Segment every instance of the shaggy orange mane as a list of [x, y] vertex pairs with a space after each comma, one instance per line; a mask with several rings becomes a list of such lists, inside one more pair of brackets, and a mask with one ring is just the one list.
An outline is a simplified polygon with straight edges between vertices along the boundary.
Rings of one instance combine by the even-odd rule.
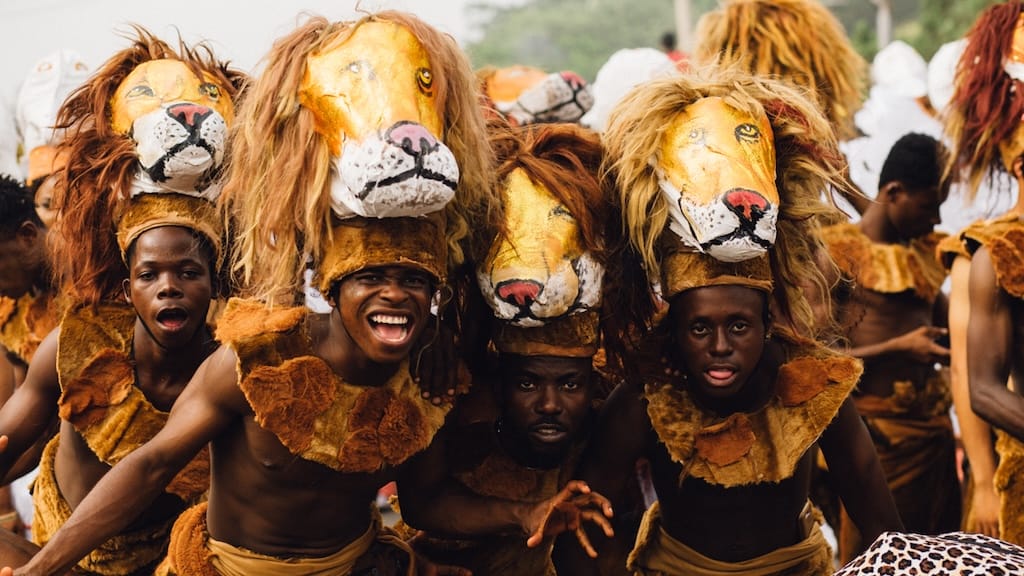
[[1010, 77], [1003, 69], [1003, 61], [1011, 46], [1018, 19], [1024, 8], [1020, 2], [1013, 1], [991, 6], [981, 14], [966, 36], [968, 40], [957, 66], [954, 85], [954, 93], [946, 111], [945, 129], [953, 141], [952, 156], [957, 170], [966, 173], [969, 197], [973, 198], [985, 176], [1010, 169], [1002, 164], [998, 146], [1016, 130], [1019, 122], [1024, 115], [1024, 83]]
[[330, 184], [331, 156], [325, 139], [315, 128], [314, 113], [300, 103], [299, 90], [306, 68], [307, 57], [345, 41], [360, 26], [367, 22], [394, 22], [408, 29], [429, 55], [443, 130], [441, 140], [452, 150], [461, 174], [454, 199], [446, 207], [449, 268], [457, 268], [473, 253], [491, 241], [482, 235], [492, 217], [493, 173], [474, 75], [468, 61], [454, 40], [408, 14], [389, 11], [367, 16], [355, 22], [332, 22], [317, 16], [276, 42], [266, 58], [266, 68], [241, 105], [232, 132], [232, 149], [222, 200], [233, 218], [235, 239], [232, 274], [246, 296], [288, 305], [296, 301], [301, 292], [306, 255], [319, 262], [331, 235]]
[[603, 155], [600, 139], [597, 133], [573, 124], [541, 124], [509, 129], [505, 124], [491, 123], [490, 140], [497, 162], [497, 179], [502, 183], [515, 169], [523, 169], [532, 181], [545, 187], [575, 218], [581, 233], [585, 250], [592, 252], [600, 262], [604, 262], [604, 227], [610, 213], [610, 205], [603, 192], [598, 174]]
[[129, 185], [138, 168], [135, 146], [129, 136], [115, 133], [110, 123], [110, 103], [119, 85], [139, 65], [150, 60], [171, 59], [183, 61], [198, 75], [210, 74], [233, 99], [241, 90], [247, 77], [215, 59], [209, 47], [203, 44], [190, 48], [180, 39], [178, 51], [140, 26], [133, 26], [136, 35], [131, 46], [113, 55], [86, 83], [71, 94], [58, 112], [57, 126], [68, 130], [58, 149], [68, 158], [61, 185], [54, 190], [53, 205], [59, 216], [49, 236], [58, 283], [74, 302], [90, 305], [119, 297], [122, 280], [129, 275], [117, 245], [113, 212], [120, 201], [127, 199]]

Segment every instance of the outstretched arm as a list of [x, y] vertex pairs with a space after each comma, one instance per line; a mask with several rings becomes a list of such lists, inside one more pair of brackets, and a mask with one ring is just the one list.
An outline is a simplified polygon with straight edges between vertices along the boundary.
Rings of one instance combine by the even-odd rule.
[[841, 500], [866, 541], [872, 541], [885, 531], [903, 531], [903, 526], [879, 462], [872, 440], [851, 399], [847, 397], [835, 418], [819, 439], [819, 444], [830, 471], [836, 479]]
[[223, 346], [203, 363], [174, 405], [165, 426], [155, 437], [114, 466], [91, 491], [61, 528], [43, 549], [28, 565], [18, 570], [16, 574], [46, 575], [63, 574], [93, 549], [122, 530], [159, 495], [178, 472], [246, 406], [244, 397], [237, 386], [234, 352]]
[[1010, 374], [1014, 342], [1011, 297], [998, 286], [989, 251], [983, 246], [974, 255], [971, 262], [969, 287], [970, 303], [970, 315], [968, 327], [967, 347], [969, 382], [971, 405], [974, 412], [994, 426], [1005, 430], [1019, 440], [1024, 440], [1024, 398], [1005, 387]]
[[[452, 432], [445, 426], [435, 437], [430, 447], [410, 461], [399, 474], [398, 486], [403, 518], [411, 527], [452, 537], [472, 537], [498, 533], [521, 532], [528, 538], [527, 545], [538, 546], [544, 538], [566, 531], [578, 531], [582, 522], [593, 522], [610, 535], [610, 525], [605, 516], [611, 516], [610, 504], [604, 497], [591, 491], [583, 482], [572, 481], [554, 497], [539, 503], [520, 502], [475, 494], [451, 476], [446, 458], [447, 436]], [[450, 510], [459, 510], [459, 514], [451, 514]]]
[[35, 354], [24, 383], [17, 389], [0, 410], [0, 477], [5, 477], [21, 456], [47, 431], [57, 412], [60, 388], [56, 365], [57, 350], [60, 328], [52, 331], [41, 343]]
[[959, 255], [953, 262], [951, 273], [951, 287], [948, 316], [951, 350], [950, 374], [953, 400], [960, 428], [961, 439], [969, 462], [973, 486], [971, 510], [973, 518], [966, 529], [998, 538], [998, 516], [999, 500], [994, 488], [995, 456], [989, 424], [976, 415], [971, 409], [968, 382], [967, 334], [970, 308], [969, 291], [970, 259]]
[[[602, 406], [590, 443], [583, 457], [578, 476], [597, 492], [608, 495], [614, 507], [623, 510], [630, 479], [636, 472], [636, 461], [643, 456], [654, 433], [646, 409], [640, 382], [620, 383], [612, 392]], [[559, 573], [578, 574], [598, 574], [598, 567], [592, 553], [586, 556], [580, 553], [580, 548], [566, 541], [567, 536], [563, 535], [557, 541], [553, 557]], [[609, 548], [612, 535], [602, 534], [594, 530], [585, 530], [597, 555]]]

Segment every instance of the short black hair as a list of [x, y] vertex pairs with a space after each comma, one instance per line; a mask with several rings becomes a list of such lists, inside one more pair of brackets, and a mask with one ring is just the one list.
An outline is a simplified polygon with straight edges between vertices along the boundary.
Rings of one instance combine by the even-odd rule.
[[[216, 282], [218, 278], [218, 273], [214, 247], [212, 242], [206, 235], [186, 226], [174, 225], [189, 231], [195, 241], [201, 255], [206, 258], [209, 272], [212, 279]], [[134, 256], [137, 245], [137, 239], [142, 236], [141, 232], [127, 247], [124, 254], [125, 264], [129, 266]]]
[[20, 226], [27, 221], [31, 222], [42, 228], [43, 224], [36, 211], [32, 192], [19, 180], [9, 175], [0, 173], [0, 237], [7, 239], [13, 236]]
[[879, 189], [892, 182], [900, 182], [906, 189], [921, 190], [938, 186], [942, 180], [949, 154], [945, 145], [931, 136], [919, 133], [908, 133], [897, 140], [890, 150], [881, 170], [878, 185]]
[[668, 31], [663, 34], [660, 39], [662, 47], [667, 50], [674, 50], [676, 47], [676, 36], [674, 32]]

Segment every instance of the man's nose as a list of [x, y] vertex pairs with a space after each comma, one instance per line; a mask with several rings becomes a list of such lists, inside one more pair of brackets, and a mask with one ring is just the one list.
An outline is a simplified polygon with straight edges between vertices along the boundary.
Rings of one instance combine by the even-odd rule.
[[557, 391], [556, 386], [541, 386], [541, 395], [536, 406], [537, 412], [545, 414], [558, 414], [562, 412], [562, 408]]

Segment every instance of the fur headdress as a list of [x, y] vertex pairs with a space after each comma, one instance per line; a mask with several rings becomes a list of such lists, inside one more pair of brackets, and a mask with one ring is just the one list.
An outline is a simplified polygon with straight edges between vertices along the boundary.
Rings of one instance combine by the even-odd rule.
[[[177, 51], [142, 28], [135, 27], [136, 37], [132, 45], [111, 57], [62, 106], [58, 115], [58, 127], [66, 129], [65, 139], [60, 143], [60, 151], [67, 156], [66, 185], [56, 188], [54, 206], [60, 215], [51, 236], [55, 259], [62, 287], [76, 302], [93, 305], [105, 299], [116, 298], [121, 289], [121, 281], [128, 275], [118, 242], [116, 226], [135, 193], [142, 169], [140, 150], [132, 135], [114, 129], [112, 103], [124, 80], [142, 64], [156, 60], [173, 60], [182, 62], [198, 77], [217, 86], [229, 98], [236, 96], [245, 82], [245, 76], [216, 60], [204, 44], [191, 49], [182, 42]], [[163, 217], [164, 204], [145, 215], [135, 210], [134, 226], [144, 220]], [[204, 202], [208, 200], [188, 199], [185, 203]], [[221, 239], [210, 237], [211, 243], [218, 243]], [[193, 115], [194, 110], [190, 109], [183, 114]]]
[[[346, 273], [371, 262], [359, 255], [345, 256], [340, 250], [349, 245], [338, 226], [361, 227], [391, 241], [377, 246], [391, 251], [383, 257], [396, 262], [412, 253], [447, 247], [447, 254], [426, 255], [436, 262], [447, 262], [449, 270], [462, 264], [484, 237], [476, 238], [488, 217], [493, 189], [490, 155], [473, 72], [456, 42], [409, 14], [382, 11], [353, 22], [331, 22], [316, 16], [276, 43], [266, 58], [266, 67], [242, 104], [233, 135], [231, 157], [224, 193], [237, 227], [233, 273], [247, 295], [269, 302], [292, 304], [300, 290], [307, 255], [316, 267], [316, 284], [325, 289]], [[424, 136], [410, 132], [401, 148], [408, 155], [414, 147], [443, 145], [457, 165], [454, 199], [443, 206], [443, 224], [416, 217], [375, 217], [369, 214], [340, 213], [339, 190], [347, 187], [345, 200], [387, 185], [380, 174], [384, 160], [370, 157], [360, 169], [347, 166], [353, 159], [345, 146], [357, 139], [343, 131], [327, 131], [322, 120], [331, 95], [309, 94], [310, 62], [344, 48], [345, 43], [370, 24], [392, 24], [407, 31], [426, 53], [429, 65], [418, 69], [416, 79], [396, 78], [396, 74], [374, 72], [374, 62], [355, 63], [337, 72], [368, 73], [392, 82], [419, 82], [421, 89], [429, 92], [441, 123], [440, 133]], [[362, 126], [378, 143], [400, 134], [386, 127]], [[443, 279], [446, 269], [419, 263]], [[436, 230], [442, 231], [445, 242], [431, 244]], [[403, 230], [387, 230], [393, 224], [407, 227]], [[422, 236], [413, 230], [423, 224]], [[384, 110], [391, 102], [376, 103]]]
[[599, 312], [606, 254], [605, 229], [612, 210], [598, 179], [603, 150], [597, 133], [571, 124], [549, 124], [510, 128], [494, 123], [491, 130], [491, 141], [498, 163], [498, 178], [504, 204], [505, 220], [477, 271], [478, 284], [497, 319], [492, 336], [498, 351], [526, 355], [592, 356], [597, 350]]
[[[735, 68], [719, 69], [707, 68], [677, 77], [658, 78], [633, 90], [613, 111], [604, 139], [606, 150], [605, 176], [618, 192], [628, 244], [624, 257], [615, 261], [634, 263], [648, 274], [641, 282], [660, 282], [663, 293], [669, 295], [701, 285], [720, 283], [726, 276], [739, 283], [766, 290], [771, 286], [777, 317], [807, 334], [813, 324], [811, 310], [799, 287], [813, 281], [825, 294], [825, 281], [814, 257], [822, 251], [817, 228], [819, 221], [837, 218], [838, 209], [821, 201], [822, 194], [842, 185], [842, 163], [832, 129], [815, 104], [799, 91], [782, 82], [750, 75]], [[699, 101], [718, 97], [730, 108], [757, 117], [765, 115], [772, 131], [776, 165], [774, 175], [779, 200], [774, 245], [765, 255], [734, 262], [723, 262], [683, 245], [670, 227], [670, 204], [662, 191], [658, 167], [665, 133], [686, 110]], [[627, 300], [611, 305], [620, 314], [629, 315], [642, 326], [652, 322], [653, 308], [648, 300], [630, 295], [648, 292], [648, 285], [631, 284], [628, 270], [608, 275], [626, 285], [608, 289], [605, 294]], [[736, 139], [741, 139], [745, 133], [742, 125], [736, 127]]]
[[841, 25], [829, 11], [816, 0], [726, 0], [721, 8], [704, 15], [698, 23], [697, 32], [698, 43], [694, 51], [694, 60], [706, 64], [716, 62], [720, 65], [736, 64], [747, 71], [760, 75], [772, 75], [796, 85], [814, 96], [837, 132], [840, 140], [855, 136], [854, 113], [859, 109], [867, 78], [867, 63], [852, 47]]
[[966, 36], [967, 41], [957, 67], [954, 82], [954, 93], [946, 111], [945, 129], [952, 141], [952, 154], [956, 167], [967, 174], [969, 198], [973, 198], [985, 177], [994, 172], [1011, 169], [1000, 156], [1000, 145], [1021, 136], [1017, 133], [1024, 124], [1024, 77], [1022, 73], [1024, 50], [1023, 4], [1016, 0], [991, 6], [982, 13]]

